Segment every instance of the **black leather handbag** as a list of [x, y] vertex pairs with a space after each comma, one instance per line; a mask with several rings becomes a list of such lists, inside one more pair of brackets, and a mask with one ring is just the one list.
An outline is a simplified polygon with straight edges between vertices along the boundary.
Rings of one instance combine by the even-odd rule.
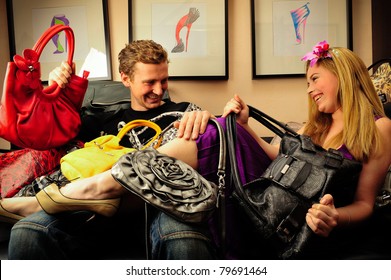
[[300, 135], [285, 125], [253, 107], [249, 106], [251, 116], [282, 138], [278, 156], [258, 179], [248, 183], [243, 186], [238, 175], [235, 155], [236, 125], [236, 117], [232, 114], [227, 117], [227, 136], [228, 150], [232, 172], [232, 180], [235, 186], [233, 196], [247, 215], [261, 237], [269, 241], [282, 259], [299, 258], [301, 253], [305, 250], [306, 246], [310, 246], [311, 236], [314, 234], [305, 221], [306, 213], [313, 203], [319, 202], [319, 200], [324, 194], [329, 193], [333, 195], [336, 207], [352, 203], [362, 166], [360, 162], [344, 158], [339, 151], [331, 149], [327, 151], [321, 147], [314, 144], [308, 136]]

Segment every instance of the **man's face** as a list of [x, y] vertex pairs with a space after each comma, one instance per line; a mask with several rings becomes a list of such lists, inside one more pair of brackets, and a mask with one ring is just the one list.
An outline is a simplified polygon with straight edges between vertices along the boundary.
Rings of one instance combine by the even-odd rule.
[[[138, 111], [146, 111], [158, 107], [162, 104], [162, 100], [164, 93], [168, 87], [168, 63], [166, 62], [158, 64], [147, 64], [139, 62], [135, 64], [135, 68], [133, 80], [130, 80], [127, 76], [127, 81], [131, 91], [131, 108]], [[122, 79], [124, 82], [124, 77]]]

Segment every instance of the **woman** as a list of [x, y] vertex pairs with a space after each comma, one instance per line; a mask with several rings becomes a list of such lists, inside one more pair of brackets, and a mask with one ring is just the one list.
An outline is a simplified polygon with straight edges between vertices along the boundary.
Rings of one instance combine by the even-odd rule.
[[[332, 195], [327, 194], [309, 209], [306, 218], [307, 225], [319, 236], [327, 237], [337, 228], [351, 227], [364, 221], [371, 216], [376, 195], [391, 162], [391, 150], [388, 142], [391, 135], [391, 120], [387, 118], [362, 60], [346, 48], [330, 48], [325, 41], [315, 46], [312, 52], [302, 58], [307, 61], [306, 74], [308, 86], [309, 109], [308, 122], [299, 132], [309, 135], [314, 142], [326, 148], [335, 148], [343, 152], [346, 157], [361, 161], [363, 166], [354, 200], [350, 205], [335, 208]], [[88, 209], [106, 215], [112, 215], [118, 208], [119, 198], [127, 192], [113, 177], [110, 171], [89, 178], [73, 182], [60, 189], [53, 184], [36, 195], [43, 209], [51, 214], [69, 210]], [[248, 107], [240, 97], [235, 95], [224, 108], [223, 118], [231, 112], [237, 113], [238, 133], [238, 142], [242, 148], [237, 152], [239, 164], [244, 171], [241, 175], [243, 183], [256, 178], [278, 154], [278, 148], [263, 141], [248, 125], [249, 112]], [[184, 161], [197, 170], [207, 179], [214, 180], [217, 166], [218, 140], [214, 127], [209, 125], [207, 131], [196, 140], [177, 139], [159, 148], [160, 152]], [[234, 255], [240, 244], [235, 248], [231, 248]], [[234, 242], [229, 242], [230, 247], [235, 246]], [[224, 119], [218, 120], [224, 125]], [[233, 226], [232, 232], [237, 229]], [[212, 232], [215, 227], [211, 225]]]

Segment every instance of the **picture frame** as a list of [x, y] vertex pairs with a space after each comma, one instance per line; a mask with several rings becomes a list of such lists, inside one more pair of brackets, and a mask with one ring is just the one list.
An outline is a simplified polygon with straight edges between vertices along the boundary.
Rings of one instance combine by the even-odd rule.
[[228, 80], [228, 68], [228, 0], [128, 0], [129, 14], [129, 41], [144, 39], [150, 39], [162, 45], [168, 53], [170, 63], [169, 68], [170, 80]]
[[[76, 74], [82, 76], [83, 69], [89, 71], [89, 80], [112, 80], [111, 61], [108, 19], [108, 11], [107, 0], [69, 0], [65, 1], [57, 0], [32, 0], [28, 1], [20, 0], [7, 0], [8, 27], [10, 40], [10, 60], [12, 61], [15, 54], [23, 55], [23, 49], [32, 49], [35, 44], [44, 32], [53, 24], [60, 24], [69, 25], [72, 29], [74, 33], [75, 44], [73, 60], [76, 66]], [[67, 60], [67, 44], [64, 32], [60, 32], [58, 37], [54, 38], [47, 43], [43, 50], [39, 60], [41, 67], [41, 79], [44, 83], [47, 82], [49, 73], [56, 67], [60, 66], [61, 62]]]
[[332, 46], [346, 47], [351, 49], [352, 45], [352, 4], [351, 0], [339, 0], [317, 1], [310, 0], [298, 1], [264, 0], [251, 0], [252, 44], [252, 69], [253, 79], [280, 77], [295, 77], [304, 76], [305, 71], [304, 64], [301, 60], [305, 53], [309, 52], [316, 43], [326, 40]]

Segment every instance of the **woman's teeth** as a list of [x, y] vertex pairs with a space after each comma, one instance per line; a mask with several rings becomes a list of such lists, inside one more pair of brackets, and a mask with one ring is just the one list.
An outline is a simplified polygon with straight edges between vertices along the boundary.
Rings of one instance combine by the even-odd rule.
[[321, 99], [323, 95], [319, 95], [314, 98], [315, 102], [316, 102]]

